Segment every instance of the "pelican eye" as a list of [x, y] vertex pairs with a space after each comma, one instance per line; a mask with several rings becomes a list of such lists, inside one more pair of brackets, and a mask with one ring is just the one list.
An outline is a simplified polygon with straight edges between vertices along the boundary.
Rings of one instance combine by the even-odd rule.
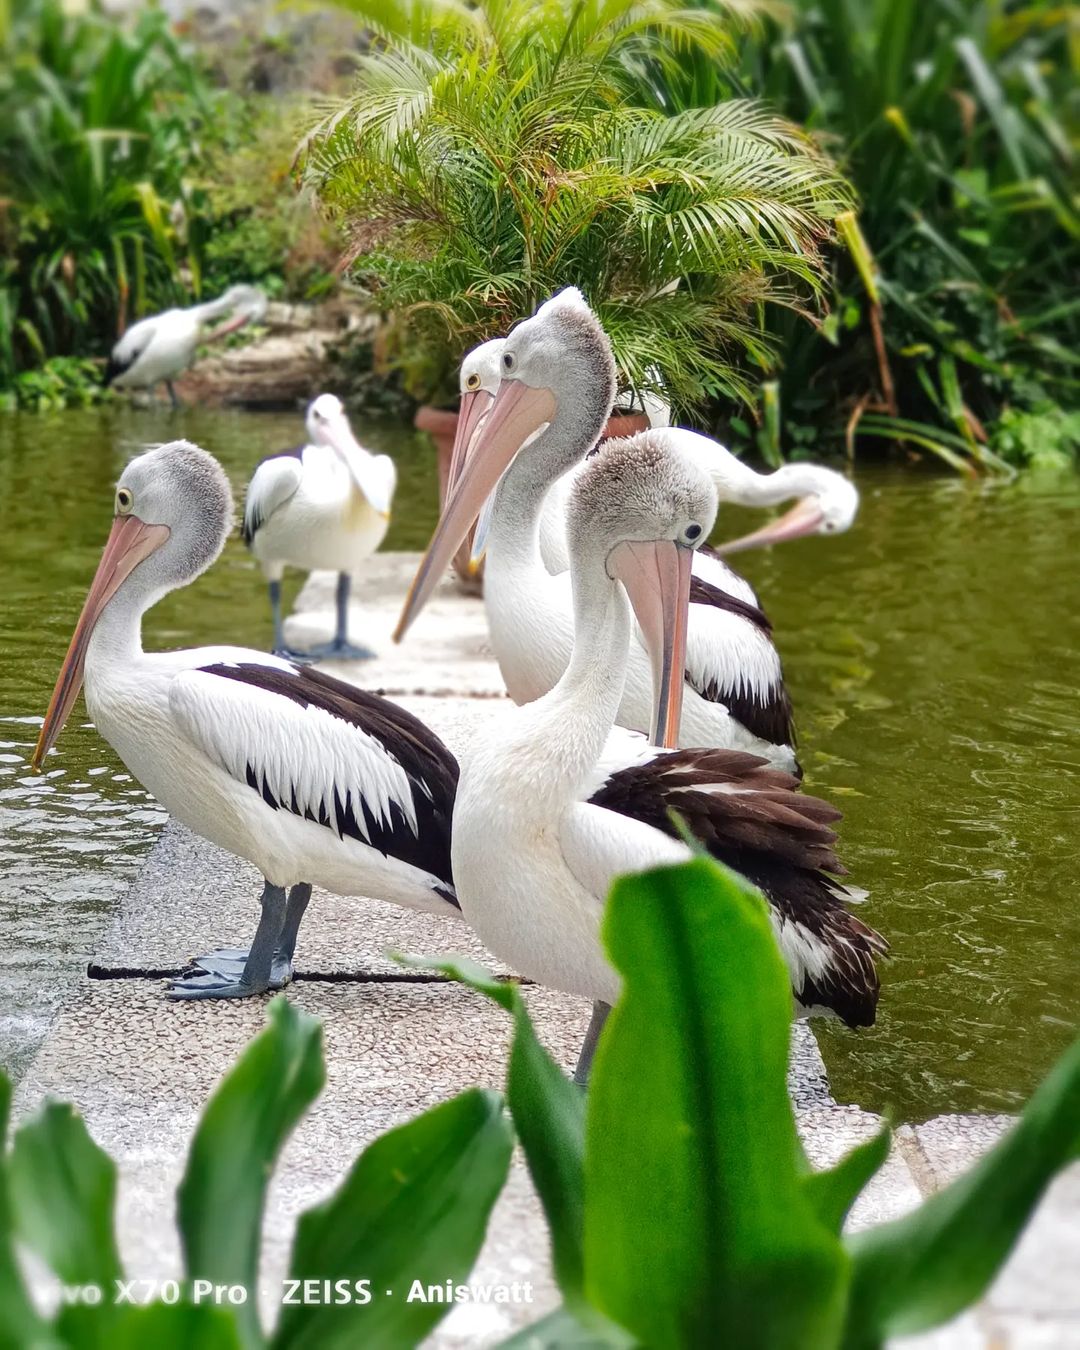
[[685, 541], [692, 543], [696, 542], [702, 534], [702, 528], [700, 524], [694, 523], [690, 523], [685, 528], [683, 534]]
[[473, 391], [479, 388], [481, 382], [479, 374], [473, 373], [468, 376], [466, 380], [466, 387], [468, 391]]
[[132, 491], [124, 486], [117, 489], [115, 501], [116, 514], [121, 515], [126, 515], [130, 513], [133, 508], [134, 500]]
[[503, 353], [502, 360], [503, 368], [507, 371], [511, 371], [514, 367], [515, 359], [512, 353]]

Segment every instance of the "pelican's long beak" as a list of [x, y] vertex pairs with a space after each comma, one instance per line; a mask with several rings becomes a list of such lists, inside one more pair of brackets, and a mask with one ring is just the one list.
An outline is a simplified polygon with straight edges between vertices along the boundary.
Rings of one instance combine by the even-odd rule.
[[123, 582], [141, 562], [166, 542], [170, 534], [169, 527], [161, 524], [149, 525], [132, 515], [116, 517], [61, 668], [30, 764], [35, 772], [61, 732], [81, 688], [87, 647], [94, 628], [104, 608]]
[[788, 511], [777, 519], [749, 534], [721, 544], [716, 551], [722, 556], [744, 550], [793, 540], [819, 531], [825, 518], [817, 496], [808, 496], [798, 502]]
[[460, 400], [458, 421], [451, 456], [446, 491], [447, 499], [451, 495], [466, 463], [474, 436], [494, 401], [494, 396], [483, 389], [462, 393]]
[[609, 570], [624, 584], [643, 635], [653, 670], [653, 721], [650, 738], [654, 744], [675, 749], [679, 744], [685, 673], [689, 599], [693, 551], [670, 540], [649, 542], [623, 542], [609, 554]]
[[339, 456], [348, 469], [355, 485], [374, 511], [385, 519], [389, 519], [393, 487], [391, 482], [385, 480], [374, 468], [374, 457], [359, 444], [353, 433], [346, 416], [342, 415], [327, 423], [324, 433], [326, 440]]
[[440, 521], [414, 578], [394, 635], [394, 640], [399, 642], [429, 598], [494, 488], [524, 442], [553, 418], [557, 406], [553, 392], [546, 388], [533, 388], [515, 379], [503, 380], [459, 476], [446, 500]]
[[253, 316], [247, 311], [234, 316], [220, 324], [208, 333], [202, 340], [209, 343], [217, 340], [239, 329], [249, 322]]

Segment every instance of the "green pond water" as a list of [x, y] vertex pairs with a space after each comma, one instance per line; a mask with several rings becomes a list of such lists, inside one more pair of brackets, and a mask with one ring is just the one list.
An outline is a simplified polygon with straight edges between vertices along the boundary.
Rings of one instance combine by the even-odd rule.
[[[816, 1023], [837, 1097], [914, 1120], [948, 1110], [1014, 1110], [1080, 1024], [1080, 908], [1074, 888], [1080, 861], [1080, 725], [1076, 665], [1080, 642], [1077, 551], [1080, 480], [1068, 476], [975, 486], [921, 471], [874, 468], [858, 474], [864, 502], [856, 528], [840, 539], [806, 541], [742, 558], [773, 619], [798, 716], [807, 786], [842, 806], [841, 846], [854, 881], [872, 892], [864, 913], [893, 943], [876, 1029], [857, 1034]], [[176, 414], [113, 409], [0, 419], [0, 1061], [16, 1071], [25, 1065], [59, 1001], [77, 989], [109, 916], [161, 825], [163, 814], [77, 712], [46, 775], [31, 777], [27, 762], [55, 676], [109, 526], [113, 482], [125, 460], [144, 444], [184, 435], [220, 456], [239, 493], [258, 458], [302, 439], [300, 416], [189, 409]], [[236, 539], [221, 562], [194, 586], [167, 599], [147, 619], [147, 646], [268, 642], [271, 627], [261, 577]], [[358, 422], [364, 443], [394, 455], [401, 473], [389, 548], [422, 548], [435, 515], [434, 458], [427, 440], [398, 425]], [[730, 508], [718, 534], [742, 533], [753, 519]]]

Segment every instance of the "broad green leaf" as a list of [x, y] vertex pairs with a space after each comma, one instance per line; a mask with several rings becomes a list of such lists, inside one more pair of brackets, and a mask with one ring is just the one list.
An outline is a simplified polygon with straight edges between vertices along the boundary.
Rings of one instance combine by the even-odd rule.
[[1080, 1044], [1077, 1040], [1042, 1083], [1009, 1133], [965, 1174], [909, 1215], [847, 1239], [853, 1265], [845, 1348], [863, 1350], [883, 1345], [890, 1336], [916, 1334], [950, 1320], [984, 1294], [1010, 1253], [1054, 1174], [1080, 1157]]
[[864, 1188], [884, 1164], [888, 1156], [891, 1140], [891, 1130], [886, 1126], [870, 1139], [854, 1147], [831, 1169], [810, 1172], [803, 1180], [804, 1191], [820, 1219], [832, 1232], [839, 1234], [852, 1207]]
[[346, 1291], [347, 1302], [284, 1306], [272, 1346], [349, 1350], [361, 1344], [366, 1350], [392, 1350], [418, 1344], [454, 1304], [416, 1296], [434, 1285], [441, 1291], [466, 1279], [482, 1246], [491, 1210], [505, 1182], [513, 1146], [513, 1134], [499, 1094], [474, 1088], [377, 1138], [361, 1155], [338, 1191], [326, 1202], [306, 1212], [299, 1221], [290, 1264], [290, 1278], [327, 1282]]
[[698, 858], [686, 864], [622, 879], [613, 887], [605, 928], [609, 953], [625, 982], [594, 1063], [587, 1121], [585, 1254], [586, 1290], [595, 1306], [653, 1348], [729, 1343], [745, 1349], [798, 1345], [803, 1350], [833, 1345], [839, 1333], [848, 1270], [841, 1242], [819, 1219], [804, 1187], [803, 1161], [786, 1084], [792, 1004], [788, 977], [760, 896], [710, 859]]
[[0, 1072], [0, 1347], [30, 1347], [48, 1345], [52, 1339], [44, 1322], [37, 1312], [23, 1283], [14, 1248], [14, 1218], [9, 1197], [8, 1165], [5, 1156], [11, 1097], [11, 1084], [6, 1075]]
[[65, 1285], [97, 1285], [110, 1292], [123, 1273], [114, 1233], [116, 1169], [111, 1159], [91, 1138], [81, 1117], [70, 1104], [48, 1101], [38, 1114], [16, 1132], [8, 1164], [10, 1201], [18, 1233]]
[[227, 1308], [209, 1303], [194, 1305], [186, 1303], [169, 1304], [155, 1303], [147, 1306], [125, 1308], [123, 1314], [109, 1329], [108, 1350], [206, 1350], [241, 1350], [241, 1341], [235, 1320]]
[[235, 1313], [246, 1345], [258, 1344], [261, 1339], [255, 1294], [266, 1188], [277, 1156], [293, 1128], [320, 1092], [324, 1081], [321, 1027], [316, 1020], [294, 1009], [285, 997], [277, 997], [269, 1004], [268, 1025], [251, 1043], [214, 1092], [204, 1112], [190, 1148], [185, 1172], [177, 1192], [177, 1212], [188, 1277], [244, 1286], [252, 1295]]
[[599, 1350], [631, 1350], [639, 1344], [632, 1336], [591, 1310], [580, 1309], [576, 1314], [566, 1307], [562, 1307], [501, 1343], [502, 1350]]
[[578, 1307], [583, 1299], [585, 1096], [566, 1076], [538, 1040], [517, 984], [497, 981], [482, 967], [465, 960], [416, 962], [465, 983], [492, 998], [513, 1016], [515, 1029], [507, 1075], [508, 1102], [531, 1175], [544, 1208], [551, 1235], [554, 1271], [560, 1289], [568, 1303]]

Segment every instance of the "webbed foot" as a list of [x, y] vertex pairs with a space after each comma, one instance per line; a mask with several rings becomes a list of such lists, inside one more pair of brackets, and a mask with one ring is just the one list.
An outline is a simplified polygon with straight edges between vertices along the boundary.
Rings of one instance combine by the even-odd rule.
[[[249, 952], [239, 949], [219, 949], [194, 959], [189, 973], [185, 971], [185, 978], [189, 974], [209, 973], [233, 980], [240, 981], [249, 957]], [[271, 963], [269, 986], [270, 990], [280, 990], [287, 986], [293, 979], [293, 967], [292, 958], [276, 952]]]
[[206, 973], [171, 980], [166, 991], [166, 997], [171, 1000], [228, 999], [250, 997], [267, 991], [257, 989], [240, 978], [233, 978], [215, 973]]
[[358, 661], [376, 658], [376, 653], [367, 647], [356, 645], [348, 641], [340, 641], [336, 639], [311, 649], [308, 659], [319, 661], [331, 660], [346, 661]]
[[312, 664], [321, 658], [314, 652], [301, 651], [286, 647], [274, 647], [271, 654], [299, 665], [305, 665]]

